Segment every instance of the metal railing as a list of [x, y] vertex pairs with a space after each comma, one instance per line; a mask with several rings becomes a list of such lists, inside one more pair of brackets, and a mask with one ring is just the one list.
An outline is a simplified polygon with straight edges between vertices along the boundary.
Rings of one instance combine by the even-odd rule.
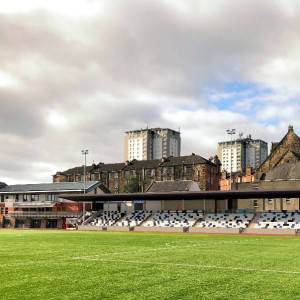
[[68, 212], [60, 211], [56, 212], [48, 211], [43, 212], [39, 211], [33, 212], [35, 211], [23, 212], [25, 211], [19, 212], [21, 211], [17, 211], [13, 212], [9, 212], [8, 214], [12, 217], [71, 217], [78, 218], [83, 213], [81, 212]]
[[41, 207], [44, 206], [52, 206], [57, 202], [49, 201], [25, 201], [23, 202], [14, 202], [13, 205], [15, 207], [20, 207], [41, 206]]

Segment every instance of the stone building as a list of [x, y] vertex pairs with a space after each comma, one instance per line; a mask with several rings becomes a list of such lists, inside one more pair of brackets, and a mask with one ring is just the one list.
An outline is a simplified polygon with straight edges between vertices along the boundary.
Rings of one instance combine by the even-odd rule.
[[[136, 160], [128, 161], [121, 163], [107, 164], [101, 163], [87, 167], [86, 181], [95, 180], [102, 182], [112, 193], [121, 193], [123, 185], [128, 182], [131, 176], [137, 176], [139, 183], [139, 188], [140, 192], [145, 192], [153, 181], [168, 181], [191, 180], [197, 182], [200, 190], [219, 190], [220, 166], [217, 156], [209, 160], [197, 155], [193, 154], [189, 156], [171, 157], [154, 160], [146, 160], [140, 161]], [[57, 172], [53, 177], [53, 182], [70, 182], [83, 180], [83, 167], [77, 167], [61, 172]]]
[[[274, 143], [275, 146], [270, 154], [264, 162], [254, 174], [254, 181], [247, 183], [233, 183], [232, 188], [234, 190], [253, 190], [294, 189], [300, 187], [300, 138], [295, 134], [292, 126], [289, 126], [287, 133], [279, 143]], [[275, 210], [299, 210], [300, 208], [299, 198], [279, 198], [277, 199], [269, 198], [263, 199], [239, 199], [237, 203], [237, 208], [242, 209], [246, 208], [255, 209], [258, 211]]]

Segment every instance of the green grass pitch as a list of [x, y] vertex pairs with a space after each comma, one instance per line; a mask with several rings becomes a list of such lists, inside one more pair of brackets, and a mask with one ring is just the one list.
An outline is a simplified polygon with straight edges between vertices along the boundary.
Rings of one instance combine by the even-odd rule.
[[224, 235], [141, 233], [124, 233], [36, 230], [0, 230], [0, 299], [142, 299], [300, 299], [299, 285], [300, 279], [300, 237]]

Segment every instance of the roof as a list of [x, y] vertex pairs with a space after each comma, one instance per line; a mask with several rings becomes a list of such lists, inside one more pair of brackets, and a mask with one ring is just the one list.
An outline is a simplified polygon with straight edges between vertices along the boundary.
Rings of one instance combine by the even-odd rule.
[[198, 155], [193, 154], [188, 156], [170, 157], [166, 158], [166, 161], [162, 163], [161, 164], [160, 166], [164, 167], [176, 165], [183, 165], [202, 164], [206, 164], [215, 165], [214, 163]]
[[217, 199], [223, 200], [230, 199], [238, 199], [261, 198], [279, 198], [283, 197], [300, 198], [300, 189], [293, 189], [277, 190], [271, 189], [273, 190], [238, 190], [222, 191], [218, 190], [212, 191], [200, 191], [196, 192], [190, 191], [186, 192], [158, 193], [149, 193], [107, 194], [99, 194], [95, 195], [91, 194], [79, 195], [62, 195], [61, 197], [68, 200], [84, 202], [91, 201], [102, 201], [106, 202], [117, 201], [132, 201], [136, 200], [143, 201], [148, 200], [152, 201], [163, 200], [192, 200], [199, 201], [199, 199], [203, 199], [207, 200], [212, 199], [216, 200]]
[[[179, 165], [206, 164], [215, 165], [212, 161], [206, 159], [198, 155], [192, 154], [193, 155], [175, 157], [171, 156], [167, 158], [165, 158], [165, 162], [161, 162], [161, 159], [147, 160], [137, 160], [135, 159], [131, 161], [126, 165], [126, 163], [112, 163], [108, 164], [100, 163], [98, 165], [86, 166], [86, 173], [111, 172], [116, 172], [122, 170], [128, 171], [131, 170], [144, 169], [149, 169], [161, 167], [166, 167], [170, 166]], [[69, 169], [60, 173], [64, 175], [83, 174], [84, 170], [82, 165], [82, 167], [77, 167]]]
[[275, 167], [266, 173], [265, 180], [273, 181], [276, 180], [300, 180], [300, 161], [298, 162], [291, 162], [285, 163]]
[[153, 182], [147, 192], [174, 192], [185, 191], [189, 191], [193, 183], [193, 181], [189, 180], [182, 180], [178, 181], [157, 181]]
[[[51, 192], [55, 193], [68, 192], [82, 191], [83, 193], [84, 187], [84, 182], [60, 182], [58, 183], [52, 183], [30, 184], [25, 184], [9, 185], [5, 187], [0, 189], [0, 193], [29, 193], [36, 192], [34, 193], [47, 192]], [[92, 190], [97, 187], [99, 187], [105, 192], [109, 191], [103, 186], [101, 182], [95, 181], [87, 181], [85, 185], [86, 187], [86, 191], [88, 192]], [[103, 189], [104, 188], [108, 191], [104, 191]]]
[[[79, 166], [77, 167], [71, 168], [65, 171], [60, 172], [61, 174], [66, 175], [83, 174], [84, 172], [84, 166]], [[95, 167], [95, 165], [91, 165], [93, 166], [86, 166], [86, 171], [87, 173]]]

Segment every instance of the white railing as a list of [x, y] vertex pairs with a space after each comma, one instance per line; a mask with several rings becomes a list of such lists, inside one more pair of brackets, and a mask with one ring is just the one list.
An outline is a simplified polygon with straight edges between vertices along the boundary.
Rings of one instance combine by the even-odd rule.
[[56, 212], [48, 211], [43, 212], [39, 211], [33, 212], [35, 211], [23, 212], [25, 211], [19, 212], [21, 211], [17, 211], [13, 212], [9, 212], [8, 214], [12, 217], [74, 217], [78, 218], [82, 213], [83, 212], [66, 212], [60, 211]]
[[15, 207], [20, 207], [41, 206], [41, 207], [46, 206], [52, 206], [57, 202], [47, 201], [26, 201], [24, 202], [14, 202], [13, 205]]

